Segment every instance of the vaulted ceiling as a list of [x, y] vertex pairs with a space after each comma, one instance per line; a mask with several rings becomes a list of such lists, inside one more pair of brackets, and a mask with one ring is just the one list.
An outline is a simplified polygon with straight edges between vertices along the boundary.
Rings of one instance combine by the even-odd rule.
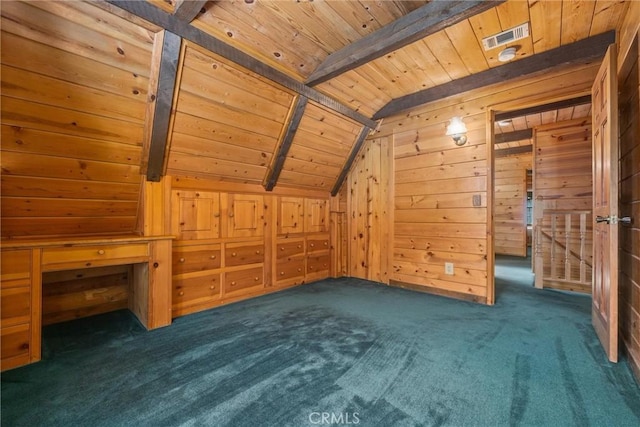
[[[597, 60], [614, 37], [609, 31], [618, 28], [628, 3], [619, 0], [577, 1], [466, 0], [426, 1], [277, 1], [255, 0], [216, 1], [150, 0], [146, 2], [109, 1], [112, 12], [118, 7], [181, 36], [186, 41], [178, 68], [184, 70], [180, 77], [173, 134], [169, 136], [171, 148], [164, 162], [168, 173], [187, 173], [195, 168], [198, 175], [261, 182], [270, 189], [275, 185], [299, 185], [336, 192], [353, 156], [378, 119], [408, 110], [417, 105], [477, 87], [564, 65]], [[530, 30], [527, 37], [488, 50], [483, 45], [483, 39], [523, 24]], [[210, 129], [231, 126], [242, 129], [242, 138], [227, 132], [228, 140], [206, 141], [206, 135], [194, 131], [193, 117]], [[245, 81], [230, 81], [220, 69], [252, 71], [253, 77]], [[516, 58], [506, 64], [498, 60], [499, 52], [508, 47], [516, 47]], [[246, 159], [239, 170], [233, 162], [237, 159]], [[226, 152], [229, 158], [221, 158], [220, 152]]]
[[[280, 185], [335, 194], [360, 147], [384, 117], [401, 114], [418, 105], [478, 87], [570, 65], [598, 61], [623, 18], [629, 2], [617, 0], [398, 1], [166, 0], [130, 1], [94, 1], [2, 1], [2, 145], [3, 221], [25, 234], [43, 221], [25, 222], [20, 216], [42, 215], [52, 210], [52, 199], [60, 199], [68, 227], [81, 227], [75, 217], [86, 215], [88, 228], [96, 225], [90, 214], [85, 214], [88, 199], [96, 200], [95, 213], [104, 213], [104, 201], [110, 202], [115, 220], [98, 226], [108, 230], [128, 229], [135, 218], [140, 185], [145, 176], [154, 181], [166, 174], [261, 185], [268, 190]], [[486, 51], [481, 39], [527, 22], [530, 36]], [[505, 64], [497, 60], [498, 52], [510, 46], [517, 47], [517, 58]]]

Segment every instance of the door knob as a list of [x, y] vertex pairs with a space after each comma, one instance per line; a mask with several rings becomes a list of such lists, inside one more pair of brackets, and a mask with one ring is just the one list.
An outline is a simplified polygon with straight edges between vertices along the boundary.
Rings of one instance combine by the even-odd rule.
[[631, 225], [633, 222], [632, 218], [629, 216], [622, 217], [618, 218], [618, 217], [614, 215], [615, 216], [608, 216], [604, 217], [600, 216], [597, 216], [595, 220], [598, 223], [606, 222], [608, 224], [616, 224], [621, 223], [625, 225]]

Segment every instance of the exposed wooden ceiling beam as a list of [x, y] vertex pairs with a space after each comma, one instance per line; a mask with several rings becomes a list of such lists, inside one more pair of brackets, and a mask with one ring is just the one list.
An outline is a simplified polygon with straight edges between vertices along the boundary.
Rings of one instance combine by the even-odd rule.
[[266, 64], [228, 44], [195, 27], [173, 15], [166, 12], [146, 1], [116, 0], [107, 0], [107, 2], [176, 34], [251, 71], [277, 83], [299, 94], [370, 128], [375, 128], [378, 124], [369, 118], [334, 99], [325, 95], [284, 73]]
[[180, 19], [187, 23], [189, 23], [195, 19], [195, 18], [201, 11], [208, 0], [176, 0], [175, 6], [173, 14]]
[[340, 190], [341, 187], [344, 181], [364, 142], [366, 138], [372, 129], [366, 126], [364, 126], [359, 135], [356, 141], [353, 146], [349, 156], [346, 161], [340, 174], [337, 179], [331, 192], [331, 196], [336, 196]]
[[565, 66], [582, 63], [588, 63], [602, 59], [609, 45], [615, 42], [615, 30], [589, 37], [557, 48], [459, 79], [392, 100], [374, 115], [374, 119], [384, 118], [416, 107], [423, 104], [490, 85], [504, 82], [516, 78], [540, 73], [556, 67]]
[[507, 112], [498, 113], [494, 116], [496, 121], [506, 120], [531, 114], [535, 114], [564, 108], [577, 106], [591, 103], [591, 95], [586, 95], [580, 97], [568, 99], [536, 106], [526, 108]]
[[495, 157], [502, 157], [511, 155], [528, 153], [533, 151], [533, 146], [531, 145], [527, 145], [523, 146], [513, 147], [509, 148], [496, 150], [494, 151]]
[[268, 175], [265, 180], [264, 188], [268, 191], [272, 191], [276, 184], [291, 146], [299, 125], [304, 113], [308, 100], [305, 96], [299, 96], [294, 104], [287, 127], [281, 142], [274, 162], [273, 162]]
[[334, 77], [364, 64], [459, 22], [503, 3], [506, 0], [433, 0], [425, 5], [394, 21], [363, 38], [358, 40], [331, 54], [323, 61], [307, 80], [307, 84], [312, 86], [329, 80]]
[[157, 88], [155, 95], [153, 117], [149, 146], [149, 154], [147, 166], [147, 180], [156, 182], [160, 180], [164, 172], [164, 166], [167, 149], [169, 126], [177, 73], [177, 67], [180, 55], [181, 40], [179, 36], [168, 31], [164, 31], [164, 36], [162, 42], [162, 48], [157, 75]]
[[514, 142], [532, 138], [533, 134], [533, 130], [531, 129], [522, 130], [516, 131], [500, 134], [495, 134], [495, 144]]

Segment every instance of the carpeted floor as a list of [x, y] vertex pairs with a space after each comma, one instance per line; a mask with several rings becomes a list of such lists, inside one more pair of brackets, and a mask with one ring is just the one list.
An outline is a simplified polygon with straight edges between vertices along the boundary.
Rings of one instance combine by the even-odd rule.
[[590, 325], [590, 298], [533, 289], [522, 269], [512, 271], [507, 259], [497, 267], [497, 305], [489, 307], [385, 286], [355, 279], [328, 280], [177, 319], [171, 327], [145, 332], [130, 313], [122, 311], [47, 327], [44, 333], [44, 361], [2, 374], [1, 419], [3, 426], [197, 426], [303, 426], [326, 425], [391, 426], [440, 425], [463, 426], [640, 426], [640, 392], [625, 362], [609, 364]]

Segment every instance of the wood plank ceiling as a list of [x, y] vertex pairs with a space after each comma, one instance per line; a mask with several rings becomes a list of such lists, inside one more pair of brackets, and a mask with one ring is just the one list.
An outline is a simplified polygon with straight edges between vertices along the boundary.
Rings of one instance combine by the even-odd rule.
[[[155, 23], [171, 22], [172, 16], [188, 15], [189, 31], [174, 22], [169, 29], [189, 38], [211, 37], [205, 46], [215, 49], [215, 41], [236, 51], [221, 49], [218, 56], [189, 43], [182, 60], [184, 71], [179, 91], [167, 173], [193, 173], [210, 178], [237, 179], [248, 182], [308, 187], [327, 191], [340, 185], [339, 179], [365, 123], [357, 115], [372, 117], [402, 97], [442, 86], [505, 65], [496, 58], [503, 48], [517, 47], [517, 58], [510, 64], [565, 46], [616, 29], [619, 25], [628, 4], [620, 0], [574, 1], [432, 1], [279, 1], [257, 0], [206, 1], [147, 0], [151, 4], [168, 15]], [[413, 42], [409, 36], [404, 44], [384, 54], [373, 55], [367, 63], [359, 64], [361, 46], [371, 51], [389, 49], [381, 35], [389, 37], [399, 31], [408, 32], [412, 21], [431, 26], [434, 32]], [[529, 26], [530, 36], [497, 48], [484, 50], [481, 39], [525, 23]], [[328, 77], [316, 77], [338, 55], [350, 55], [355, 65]], [[300, 120], [292, 124], [290, 120], [299, 96], [308, 96], [308, 90], [316, 90], [328, 98], [310, 101], [299, 113]], [[238, 63], [254, 69], [253, 77], [242, 82], [225, 81], [230, 74], [247, 73]], [[226, 131], [225, 146], [217, 136], [207, 141], [207, 135], [220, 127]], [[127, 6], [127, 2], [109, 1], [139, 15], [141, 5]], [[577, 57], [578, 61], [595, 60], [603, 47], [597, 47], [587, 58]], [[215, 65], [202, 63], [205, 57], [231, 72], [211, 71]], [[612, 37], [600, 37], [596, 43], [606, 46]], [[194, 52], [198, 52], [200, 68], [194, 68]], [[563, 61], [564, 52], [551, 61]], [[344, 109], [354, 111], [350, 116], [343, 115]], [[517, 68], [506, 75], [525, 72]], [[243, 130], [237, 138], [232, 128]], [[261, 74], [271, 79], [258, 82]], [[256, 120], [246, 120], [249, 114]], [[332, 108], [339, 104], [343, 110]]]
[[[395, 100], [420, 91], [426, 91], [503, 66], [496, 58], [503, 47], [518, 46], [515, 63], [599, 35], [597, 48], [579, 53], [571, 61], [595, 61], [610, 38], [602, 34], [618, 28], [629, 2], [619, 0], [508, 1], [323, 1], [236, 0], [226, 1], [152, 0], [146, 2], [109, 0], [86, 2], [4, 2], [2, 6], [2, 140], [3, 196], [25, 192], [48, 201], [78, 195], [87, 184], [95, 199], [110, 202], [115, 216], [103, 228], [108, 231], [128, 228], [133, 220], [142, 176], [158, 177], [163, 174], [259, 184], [271, 189], [275, 185], [336, 192], [362, 140], [377, 124], [371, 118]], [[386, 52], [327, 79], [307, 80], [339, 53], [362, 56], [352, 51], [359, 41]], [[174, 65], [175, 90], [163, 96], [160, 53], [162, 26], [183, 38], [178, 52], [163, 62]], [[482, 38], [528, 22], [531, 36], [499, 48], [483, 50]], [[71, 217], [84, 215], [91, 221], [87, 206], [64, 201], [69, 219], [60, 220], [61, 227], [78, 227]], [[37, 212], [25, 199], [3, 199], [3, 218], [17, 217], [8, 210]], [[151, 143], [153, 131], [167, 128], [160, 150]], [[424, 23], [433, 33], [416, 40], [415, 22]], [[165, 122], [152, 128], [163, 114], [157, 105], [168, 102]], [[527, 70], [513, 68], [503, 78], [513, 78]], [[25, 232], [32, 225], [17, 220], [15, 228]], [[393, 30], [408, 31], [399, 43]], [[563, 64], [561, 57], [545, 65]], [[383, 35], [393, 34], [392, 45]], [[142, 9], [150, 16], [139, 18]], [[148, 113], [153, 104], [157, 115]], [[81, 161], [81, 169], [71, 167]]]

